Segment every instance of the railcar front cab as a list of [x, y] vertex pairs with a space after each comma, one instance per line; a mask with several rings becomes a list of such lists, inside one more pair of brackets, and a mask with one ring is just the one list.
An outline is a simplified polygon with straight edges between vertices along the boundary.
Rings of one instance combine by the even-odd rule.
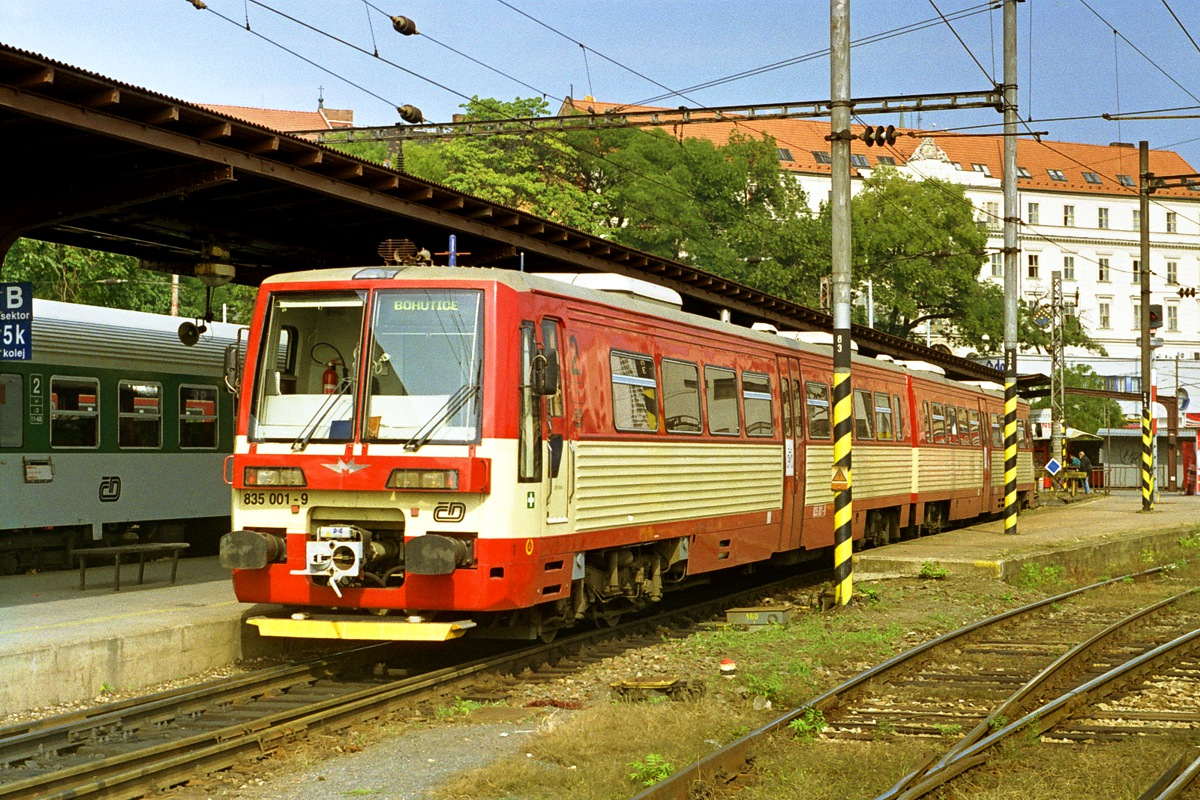
[[[285, 618], [251, 618], [264, 635], [323, 638], [388, 639], [441, 639], [458, 637], [475, 622], [423, 610], [462, 606], [519, 608], [524, 601], [489, 587], [444, 582], [456, 569], [476, 567], [478, 536], [465, 528], [504, 524], [481, 511], [491, 487], [493, 459], [481, 457], [485, 380], [484, 289], [453, 287], [421, 288], [373, 281], [368, 285], [272, 292], [265, 304], [256, 358], [244, 387], [243, 411], [233, 463], [234, 530], [221, 539], [221, 564], [234, 570], [235, 590], [242, 601], [401, 613], [399, 618], [326, 617], [304, 611]], [[520, 419], [529, 421], [538, 396], [555, 395], [561, 382], [557, 351], [545, 352], [528, 336], [521, 354]], [[541, 458], [540, 437], [521, 437], [518, 460]], [[379, 270], [363, 270], [355, 278], [380, 278]], [[562, 441], [548, 443], [552, 463]]]

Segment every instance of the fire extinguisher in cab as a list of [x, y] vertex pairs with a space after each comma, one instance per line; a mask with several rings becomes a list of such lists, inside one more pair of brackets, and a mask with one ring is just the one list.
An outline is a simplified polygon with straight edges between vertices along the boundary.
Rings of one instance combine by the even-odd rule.
[[322, 388], [324, 394], [332, 394], [335, 392], [339, 379], [338, 373], [333, 362], [329, 362], [326, 369], [323, 374], [322, 379]]

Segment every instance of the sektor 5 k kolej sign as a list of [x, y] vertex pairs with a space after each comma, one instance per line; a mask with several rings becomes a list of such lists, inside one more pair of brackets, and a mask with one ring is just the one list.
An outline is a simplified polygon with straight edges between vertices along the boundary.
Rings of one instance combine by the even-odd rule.
[[32, 283], [27, 282], [19, 283], [0, 283], [0, 360], [28, 360], [32, 359], [31, 334], [33, 311], [33, 298]]

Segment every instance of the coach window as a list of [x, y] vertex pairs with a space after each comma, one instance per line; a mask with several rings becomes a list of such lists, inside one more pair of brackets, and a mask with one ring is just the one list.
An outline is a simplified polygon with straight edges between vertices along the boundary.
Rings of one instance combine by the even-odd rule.
[[969, 446], [972, 442], [969, 421], [969, 414], [967, 410], [961, 407], [957, 411], [959, 438], [960, 445]]
[[893, 415], [889, 395], [885, 393], [875, 393], [874, 397], [875, 405], [875, 419], [878, 441], [892, 441], [894, 437]]
[[998, 448], [1004, 447], [1003, 433], [999, 415], [994, 413], [990, 415], [991, 422], [992, 440], [993, 447]]
[[23, 446], [23, 421], [24, 417], [23, 400], [23, 380], [20, 374], [0, 374], [0, 448], [15, 448]]
[[971, 439], [971, 444], [977, 447], [982, 444], [981, 433], [981, 424], [979, 412], [976, 410], [969, 410], [969, 420]]
[[654, 432], [658, 430], [657, 407], [658, 390], [653, 359], [647, 355], [624, 353], [612, 350], [610, 357], [614, 425], [617, 430]]
[[922, 401], [922, 412], [924, 432], [924, 442], [933, 442], [932, 424], [932, 420], [928, 401]]
[[893, 395], [894, 420], [895, 428], [895, 437], [898, 441], [904, 439], [905, 419], [900, 398], [898, 395]]
[[706, 366], [704, 371], [705, 377], [709, 432], [715, 434], [738, 436], [740, 429], [736, 373], [731, 369], [719, 367]]
[[871, 393], [865, 390], [855, 390], [853, 398], [853, 409], [855, 426], [854, 431], [856, 440], [874, 440], [873, 419], [871, 410], [872, 400]]
[[157, 383], [145, 383], [123, 380], [118, 383], [118, 447], [134, 449], [159, 448], [162, 442], [162, 418], [161, 409], [162, 387]]
[[946, 441], [950, 443], [957, 443], [959, 431], [956, 408], [947, 404], [945, 407], [946, 423]]
[[218, 411], [217, 407], [218, 391], [216, 386], [183, 384], [179, 388], [179, 445], [181, 449], [216, 449], [218, 442]]
[[946, 440], [946, 422], [943, 404], [934, 402], [932, 405], [932, 430], [933, 436], [932, 441], [936, 443], [944, 443]]
[[828, 386], [823, 383], [810, 381], [805, 383], [808, 432], [809, 439], [829, 439], [831, 435], [830, 408]]
[[99, 381], [87, 378], [52, 377], [50, 386], [51, 394], [51, 412], [50, 443], [52, 447], [71, 448], [94, 448], [99, 446]]
[[786, 377], [781, 377], [781, 418], [784, 438], [792, 438], [793, 423], [792, 384]]
[[743, 402], [747, 435], [753, 437], [765, 437], [773, 435], [773, 410], [769, 376], [765, 374], [746, 372], [742, 372]]
[[699, 374], [697, 365], [663, 358], [662, 367], [664, 412], [666, 429], [671, 433], [700, 433], [702, 429], [700, 415]]

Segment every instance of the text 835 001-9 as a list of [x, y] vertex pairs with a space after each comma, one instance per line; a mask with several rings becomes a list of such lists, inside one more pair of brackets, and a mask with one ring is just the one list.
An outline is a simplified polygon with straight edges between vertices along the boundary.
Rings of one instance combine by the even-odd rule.
[[259, 492], [247, 491], [242, 494], [243, 505], [248, 506], [281, 505], [307, 505], [309, 497], [307, 492]]

